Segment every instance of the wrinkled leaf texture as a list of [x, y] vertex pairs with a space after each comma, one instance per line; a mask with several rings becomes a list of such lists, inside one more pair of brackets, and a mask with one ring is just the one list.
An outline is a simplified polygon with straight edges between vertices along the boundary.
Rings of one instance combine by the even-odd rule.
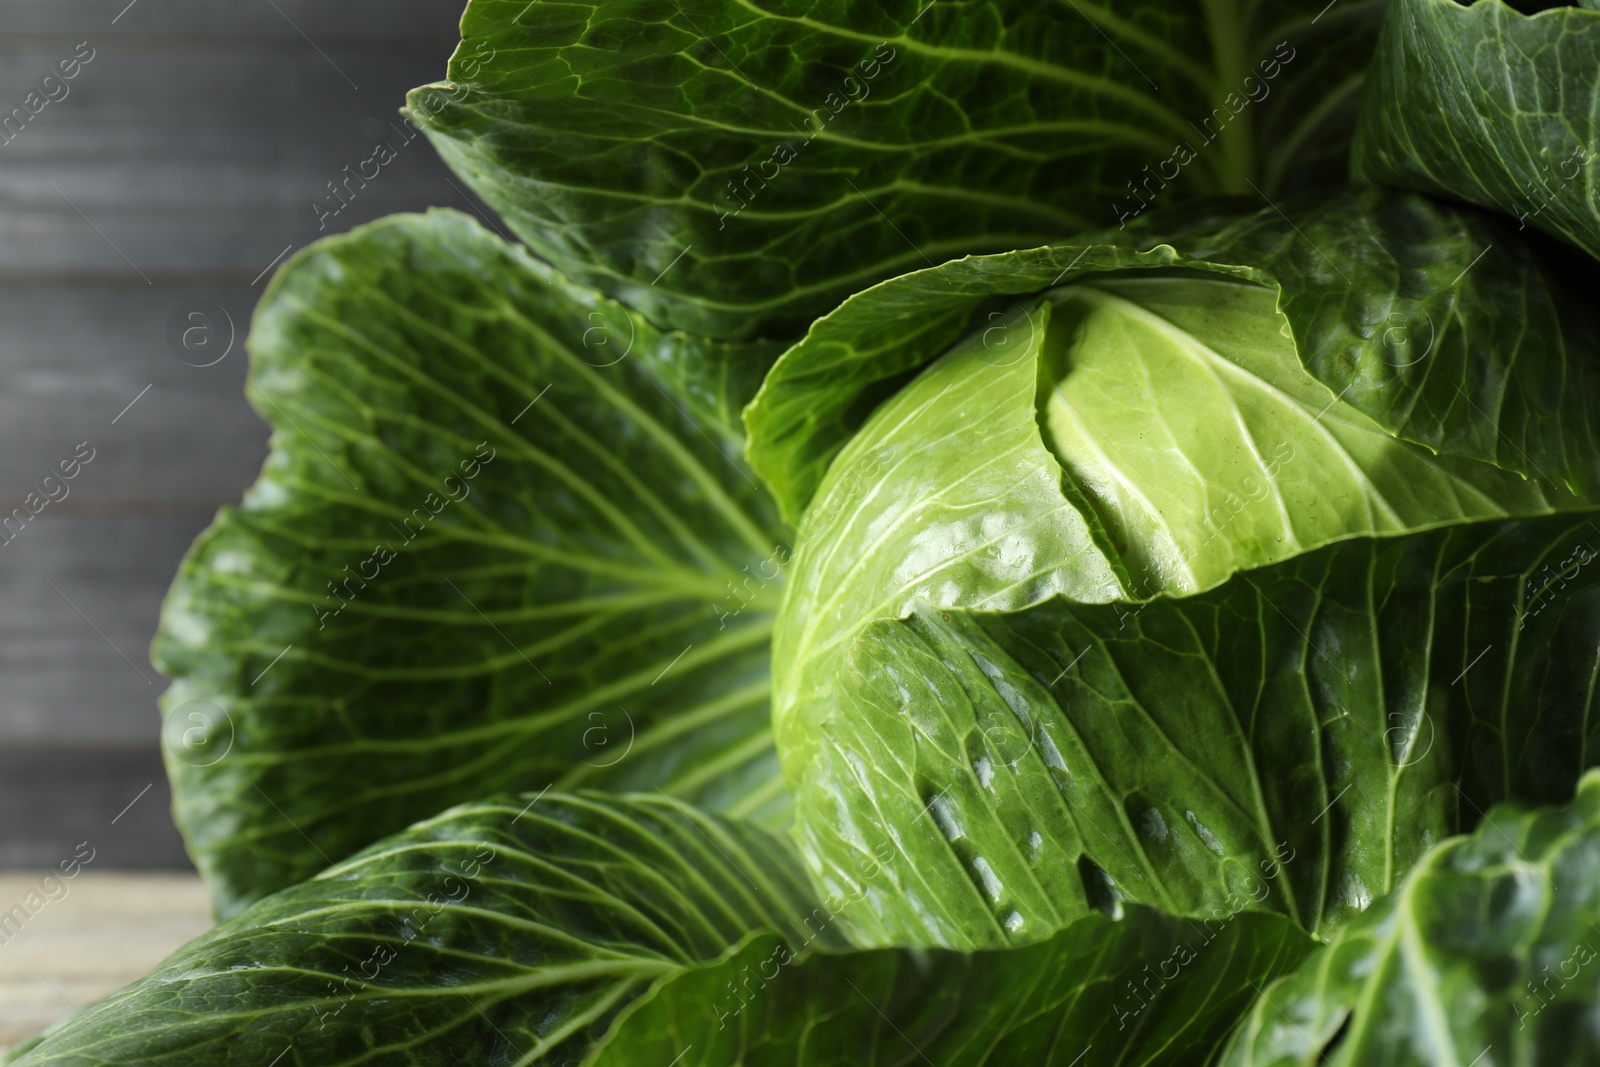
[[841, 1064], [881, 1067], [934, 1063], [942, 1067], [1024, 1064], [1052, 1067], [1139, 1067], [1210, 1062], [1230, 1028], [1266, 982], [1295, 965], [1315, 944], [1291, 923], [1276, 916], [1245, 912], [1222, 923], [1191, 923], [1132, 905], [1120, 920], [1089, 916], [1045, 941], [1019, 949], [965, 954], [938, 950], [891, 949], [797, 954], [772, 935], [757, 937], [724, 962], [683, 971], [637, 1002], [591, 1067], [625, 1067], [656, 1062], [684, 1067], [799, 1067]]
[[1587, 491], [1600, 486], [1600, 390], [1594, 382], [1597, 328], [1584, 296], [1587, 275], [1556, 274], [1502, 219], [1420, 198], [1368, 190], [1312, 201], [1290, 201], [1240, 217], [1208, 213], [1090, 236], [1059, 246], [964, 259], [904, 275], [859, 293], [813, 324], [806, 336], [780, 358], [745, 414], [751, 460], [791, 521], [798, 521], [832, 460], [888, 393], [963, 337], [993, 325], [993, 316], [1019, 298], [1106, 271], [1182, 268], [1219, 274], [1275, 289], [1305, 370], [1339, 397], [1403, 440]]
[[1561, 801], [1595, 759], [1596, 679], [1600, 674], [1600, 512], [1460, 525], [1406, 537], [1353, 539], [1237, 576], [1216, 590], [1185, 598], [1088, 606], [1059, 598], [1015, 613], [922, 608], [907, 619], [873, 622], [856, 642], [838, 684], [840, 713], [822, 722], [813, 761], [796, 784], [801, 848], [824, 890], [859, 902], [844, 911], [856, 943], [909, 943], [965, 948], [1014, 943], [1063, 927], [1090, 909], [1130, 899], [1176, 914], [1219, 916], [1250, 906], [1275, 910], [1326, 937], [1391, 889], [1430, 846], [1476, 821], [1500, 800]]
[[448, 162], [530, 247], [576, 281], [624, 301], [658, 324], [720, 338], [793, 337], [814, 317], [874, 282], [957, 256], [1030, 247], [1138, 215], [1148, 203], [1172, 204], [1215, 193], [1252, 195], [1340, 183], [1364, 70], [1383, 9], [1378, 0], [1347, 0], [1321, 15], [1296, 0], [1222, 0], [1176, 4], [1084, 0], [1046, 7], [1013, 0], [977, 4], [904, 0], [882, 5], [819, 0], [645, 0], [596, 4], [472, 0], [446, 82], [413, 91], [408, 110]]

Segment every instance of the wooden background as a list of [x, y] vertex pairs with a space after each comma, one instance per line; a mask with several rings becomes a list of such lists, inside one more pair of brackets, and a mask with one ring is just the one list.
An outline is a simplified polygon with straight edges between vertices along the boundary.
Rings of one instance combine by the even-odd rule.
[[70, 881], [57, 881], [41, 887], [39, 874], [0, 873], [0, 899], [8, 907], [32, 894], [48, 902], [0, 947], [0, 1048], [25, 1040], [80, 1008], [106, 996], [150, 970], [177, 947], [207, 930], [210, 925], [205, 892], [197, 875], [166, 872], [95, 872], [92, 864]]
[[[86, 42], [94, 57], [68, 85], [68, 96], [47, 105], [0, 151], [0, 515], [19, 507], [45, 474], [86, 440], [95, 452], [62, 501], [50, 504], [0, 551], [0, 869], [37, 870], [54, 866], [86, 840], [97, 850], [93, 870], [186, 868], [159, 759], [156, 699], [165, 684], [147, 663], [160, 601], [183, 553], [220, 504], [237, 500], [265, 457], [266, 429], [243, 401], [244, 333], [270, 263], [320, 236], [311, 206], [341, 170], [370, 156], [377, 140], [400, 141], [389, 125], [408, 88], [440, 77], [457, 37], [458, 0], [128, 0], [0, 0], [0, 118], [21, 106], [42, 77]], [[391, 212], [471, 203], [421, 138], [402, 150], [328, 227], [331, 233]], [[238, 332], [233, 348], [218, 364], [200, 369], [177, 359], [167, 339], [168, 318], [197, 299], [224, 308]]]

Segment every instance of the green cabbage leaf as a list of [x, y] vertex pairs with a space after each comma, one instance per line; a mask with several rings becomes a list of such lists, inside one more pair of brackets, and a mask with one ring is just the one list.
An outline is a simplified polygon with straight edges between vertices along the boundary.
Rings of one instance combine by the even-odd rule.
[[271, 456], [240, 507], [226, 508], [190, 551], [165, 605], [153, 659], [175, 682], [164, 698], [167, 754], [178, 822], [224, 916], [440, 809], [503, 790], [588, 787], [667, 792], [720, 811], [781, 823], [787, 805], [768, 730], [768, 661], [776, 578], [790, 538], [740, 457], [735, 414], [752, 387], [744, 370], [753, 354], [658, 331], [618, 305], [576, 288], [457, 212], [387, 220], [300, 252], [275, 279], [253, 322], [249, 396], [273, 429]]

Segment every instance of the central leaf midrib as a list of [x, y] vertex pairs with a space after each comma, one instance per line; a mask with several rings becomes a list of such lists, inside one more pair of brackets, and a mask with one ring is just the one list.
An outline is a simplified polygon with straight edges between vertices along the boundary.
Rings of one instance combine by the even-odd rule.
[[1259, 191], [1251, 180], [1258, 177], [1253, 113], [1250, 101], [1236, 114], [1226, 104], [1226, 99], [1243, 88], [1251, 69], [1250, 40], [1238, 0], [1202, 0], [1216, 67], [1210, 100], [1212, 113], [1220, 109], [1233, 115], [1217, 136], [1222, 151], [1220, 159], [1212, 167], [1223, 194], [1244, 195]]
[[[418, 552], [436, 549], [451, 541], [497, 548], [517, 557], [527, 557], [582, 573], [611, 578], [645, 589], [658, 589], [676, 598], [709, 601], [722, 597], [726, 588], [715, 583], [741, 577], [730, 569], [716, 574], [675, 565], [667, 569], [647, 570], [596, 555], [577, 555], [508, 533], [489, 533], [441, 523], [415, 542]], [[301, 537], [293, 523], [282, 525], [276, 512], [247, 506], [236, 512], [266, 531], [312, 552], [330, 547], [320, 539]], [[283, 486], [377, 515], [387, 514], [381, 503], [368, 496], [354, 497], [327, 489], [322, 484], [277, 476], [273, 479]], [[269, 584], [271, 588], [284, 591], [279, 599], [298, 600], [301, 596], [289, 587], [221, 572], [211, 572], [207, 581], [241, 587]], [[321, 594], [306, 594], [320, 603], [327, 599]], [[365, 539], [356, 551], [367, 552]]]

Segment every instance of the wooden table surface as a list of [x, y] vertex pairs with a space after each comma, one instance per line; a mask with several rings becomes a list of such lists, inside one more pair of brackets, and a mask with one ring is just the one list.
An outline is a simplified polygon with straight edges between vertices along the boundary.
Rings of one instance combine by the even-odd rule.
[[[0, 1049], [31, 1037], [60, 1019], [127, 984], [148, 971], [179, 946], [211, 928], [206, 896], [197, 876], [171, 873], [102, 873], [85, 868], [73, 880], [42, 883], [41, 874], [16, 872], [0, 875]], [[21, 906], [26, 919], [5, 921], [6, 913]]]

